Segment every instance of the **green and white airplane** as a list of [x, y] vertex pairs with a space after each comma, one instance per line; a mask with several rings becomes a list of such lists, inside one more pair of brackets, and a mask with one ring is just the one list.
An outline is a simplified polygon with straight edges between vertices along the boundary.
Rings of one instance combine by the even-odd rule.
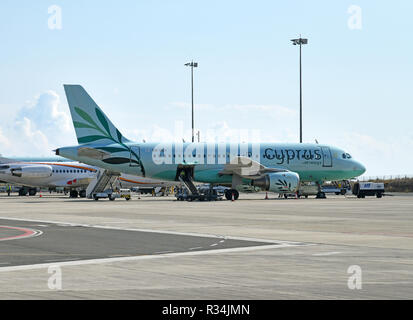
[[[213, 185], [224, 185], [232, 187], [226, 193], [227, 199], [237, 199], [239, 195], [237, 187], [244, 185], [259, 187], [263, 190], [278, 193], [292, 193], [298, 190], [300, 182], [316, 182], [319, 186], [325, 181], [333, 181], [349, 179], [362, 175], [365, 171], [365, 167], [351, 157], [349, 153], [336, 147], [318, 144], [296, 143], [183, 143], [176, 142], [166, 143], [136, 143], [125, 138], [83, 88], [79, 85], [64, 85], [67, 98], [79, 145], [56, 149], [56, 155], [106, 169], [109, 171], [143, 176], [160, 180], [175, 181], [182, 180], [192, 192], [197, 193], [193, 182], [209, 183]], [[318, 197], [325, 197], [320, 187]]]

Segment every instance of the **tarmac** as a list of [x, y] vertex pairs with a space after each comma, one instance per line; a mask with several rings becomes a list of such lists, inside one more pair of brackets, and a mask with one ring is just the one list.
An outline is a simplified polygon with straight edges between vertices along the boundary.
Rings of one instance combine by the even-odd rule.
[[[280, 199], [269, 193], [270, 199], [265, 200], [265, 193], [241, 194], [238, 201], [192, 202], [176, 201], [174, 197], [133, 196], [131, 201], [120, 199], [113, 201], [103, 200], [73, 199], [60, 195], [43, 194], [32, 197], [0, 194], [0, 299], [329, 299], [413, 299], [413, 196], [409, 194], [392, 194], [379, 199], [372, 197], [361, 199], [351, 196], [330, 196], [326, 199]], [[53, 282], [58, 268], [61, 282]]]

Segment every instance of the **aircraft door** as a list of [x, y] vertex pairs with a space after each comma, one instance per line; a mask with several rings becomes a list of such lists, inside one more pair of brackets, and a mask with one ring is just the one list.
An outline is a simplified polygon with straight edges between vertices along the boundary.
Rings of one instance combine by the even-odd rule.
[[321, 147], [322, 154], [323, 158], [323, 167], [332, 167], [332, 160], [331, 151], [329, 147]]

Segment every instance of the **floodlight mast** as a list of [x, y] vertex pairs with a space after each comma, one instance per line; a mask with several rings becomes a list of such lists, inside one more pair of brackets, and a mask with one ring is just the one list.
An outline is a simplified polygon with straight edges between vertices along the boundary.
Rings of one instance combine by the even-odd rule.
[[194, 97], [193, 80], [193, 68], [196, 67], [194, 68], [198, 67], [198, 63], [196, 62], [191, 61], [190, 63], [186, 63], [185, 66], [187, 66], [191, 67], [191, 96], [192, 104], [191, 102], [192, 108], [192, 142], [194, 142]]
[[302, 45], [304, 45], [308, 43], [308, 39], [302, 38], [301, 39], [301, 34], [299, 39], [292, 39], [293, 45], [299, 45], [299, 63], [300, 83], [300, 143], [302, 143], [302, 61], [301, 57], [302, 49], [301, 50]]

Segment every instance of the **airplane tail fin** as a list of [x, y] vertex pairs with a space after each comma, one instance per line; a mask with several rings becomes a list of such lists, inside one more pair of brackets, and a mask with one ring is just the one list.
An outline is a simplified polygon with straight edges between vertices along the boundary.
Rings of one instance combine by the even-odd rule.
[[64, 87], [70, 110], [77, 138], [79, 144], [84, 144], [94, 142], [105, 144], [118, 143], [124, 143], [128, 141], [113, 124], [89, 95], [83, 87], [79, 85], [64, 85]]

